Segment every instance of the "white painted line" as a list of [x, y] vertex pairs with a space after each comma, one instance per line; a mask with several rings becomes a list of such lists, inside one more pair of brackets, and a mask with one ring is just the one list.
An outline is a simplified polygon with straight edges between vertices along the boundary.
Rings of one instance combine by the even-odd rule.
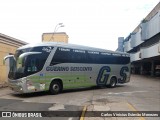
[[108, 93], [109, 95], [114, 94], [118, 95], [119, 94], [129, 94], [138, 93], [149, 92], [147, 91], [132, 91], [130, 92], [120, 92], [116, 93], [110, 92]]
[[61, 110], [65, 109], [64, 106], [65, 105], [59, 104], [54, 104], [52, 107], [48, 108], [50, 111]]

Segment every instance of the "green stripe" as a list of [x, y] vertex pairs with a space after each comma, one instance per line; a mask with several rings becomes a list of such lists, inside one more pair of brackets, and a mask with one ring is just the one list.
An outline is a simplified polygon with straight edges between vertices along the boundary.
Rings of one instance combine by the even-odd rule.
[[82, 87], [89, 87], [97, 84], [93, 84], [93, 83], [89, 78], [88, 76], [80, 75], [76, 74], [78, 75], [55, 75], [45, 74], [47, 75], [42, 77], [40, 76], [32, 76], [28, 78], [38, 87], [39, 83], [44, 83], [45, 85], [45, 90], [49, 90], [49, 87], [52, 79], [57, 78], [61, 79], [63, 83], [63, 87], [64, 89], [68, 89]]

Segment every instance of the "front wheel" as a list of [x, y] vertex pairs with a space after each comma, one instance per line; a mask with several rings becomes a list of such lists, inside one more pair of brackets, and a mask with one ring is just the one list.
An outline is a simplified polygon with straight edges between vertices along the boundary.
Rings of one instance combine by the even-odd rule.
[[118, 80], [114, 77], [112, 77], [110, 81], [109, 87], [112, 88], [116, 87], [117, 81]]
[[62, 87], [60, 83], [61, 82], [55, 81], [53, 81], [50, 86], [50, 89], [49, 90], [52, 95], [54, 95], [60, 93], [62, 89]]

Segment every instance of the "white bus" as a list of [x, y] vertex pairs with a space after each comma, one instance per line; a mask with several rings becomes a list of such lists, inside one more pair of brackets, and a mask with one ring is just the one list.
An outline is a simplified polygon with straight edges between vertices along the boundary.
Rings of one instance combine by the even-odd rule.
[[65, 89], [69, 89], [85, 87], [98, 86], [104, 86], [115, 87], [117, 83], [125, 83], [130, 81], [130, 58], [128, 53], [117, 52], [101, 49], [89, 47], [77, 45], [61, 43], [50, 42], [46, 43], [34, 44], [35, 45], [29, 44], [24, 46], [17, 49], [15, 55], [9, 55], [4, 58], [5, 61], [9, 57], [9, 64], [10, 68], [8, 76], [8, 82], [11, 89], [17, 92], [22, 93], [26, 93], [42, 91], [47, 91], [49, 90], [51, 94], [57, 94]]

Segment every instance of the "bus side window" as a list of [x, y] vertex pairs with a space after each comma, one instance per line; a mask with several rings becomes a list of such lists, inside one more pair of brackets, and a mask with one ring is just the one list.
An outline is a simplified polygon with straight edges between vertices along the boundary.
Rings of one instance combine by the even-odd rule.
[[56, 50], [55, 54], [52, 59], [50, 65], [51, 66], [61, 63], [88, 63], [88, 58], [87, 60], [86, 52], [81, 53], [83, 52], [76, 52], [75, 50], [71, 49], [69, 50], [71, 51], [62, 51], [58, 49], [60, 48], [57, 48], [57, 52]]
[[70, 55], [71, 59], [70, 58], [70, 62], [75, 63], [88, 63], [86, 56], [86, 51], [85, 53], [79, 52], [74, 52], [74, 51], [73, 49]]
[[97, 64], [101, 63], [100, 55], [98, 54], [87, 53], [87, 56], [89, 61], [88, 62], [90, 63]]
[[71, 57], [70, 52], [71, 51], [61, 51], [58, 47], [51, 61], [50, 66], [51, 66], [61, 63], [65, 63], [69, 62], [71, 58], [69, 57]]

